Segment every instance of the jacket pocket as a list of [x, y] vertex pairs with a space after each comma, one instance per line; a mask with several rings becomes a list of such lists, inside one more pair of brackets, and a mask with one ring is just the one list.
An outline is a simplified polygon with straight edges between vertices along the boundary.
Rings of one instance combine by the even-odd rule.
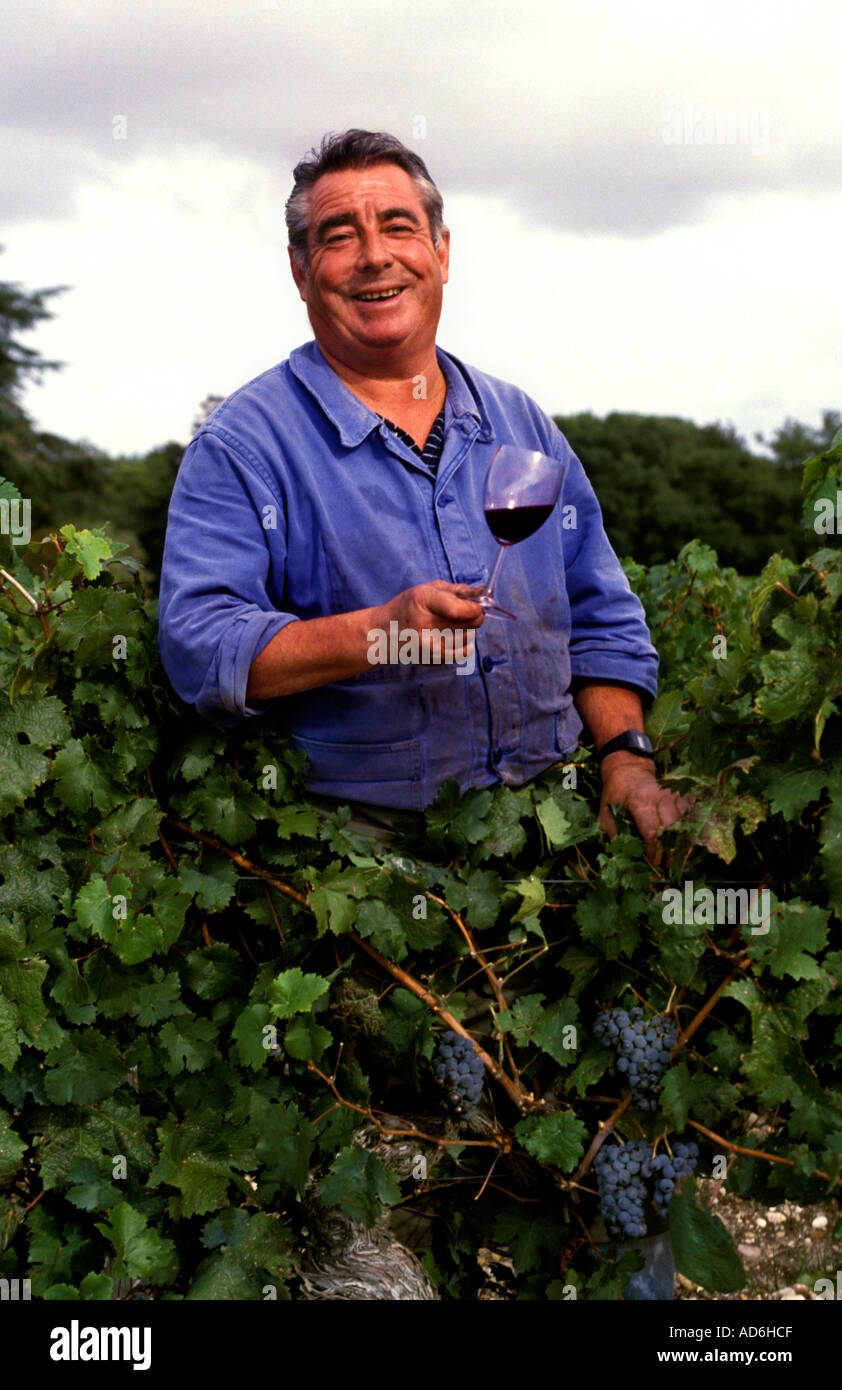
[[318, 794], [367, 802], [403, 809], [422, 810], [424, 806], [423, 786], [424, 774], [423, 744], [420, 739], [378, 743], [343, 743], [307, 738], [291, 733], [290, 737], [295, 746], [305, 753], [309, 761], [307, 784], [311, 791]]
[[571, 757], [576, 751], [579, 746], [579, 735], [584, 727], [572, 700], [567, 709], [556, 714], [555, 719], [555, 741], [557, 751], [565, 757]]

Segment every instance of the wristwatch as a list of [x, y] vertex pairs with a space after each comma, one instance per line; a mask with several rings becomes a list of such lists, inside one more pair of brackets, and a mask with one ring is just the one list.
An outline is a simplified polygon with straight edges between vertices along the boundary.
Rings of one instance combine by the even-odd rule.
[[638, 730], [630, 729], [609, 740], [596, 752], [596, 760], [599, 764], [604, 757], [614, 752], [623, 750], [639, 756], [647, 757], [654, 760], [654, 754], [650, 740], [646, 734]]

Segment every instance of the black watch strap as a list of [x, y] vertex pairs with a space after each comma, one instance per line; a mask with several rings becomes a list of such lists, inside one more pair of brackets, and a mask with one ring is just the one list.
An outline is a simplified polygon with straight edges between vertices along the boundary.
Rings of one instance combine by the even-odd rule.
[[654, 754], [650, 740], [646, 734], [638, 730], [630, 729], [609, 740], [596, 752], [596, 760], [599, 764], [605, 756], [617, 751], [626, 751], [636, 755], [654, 759]]

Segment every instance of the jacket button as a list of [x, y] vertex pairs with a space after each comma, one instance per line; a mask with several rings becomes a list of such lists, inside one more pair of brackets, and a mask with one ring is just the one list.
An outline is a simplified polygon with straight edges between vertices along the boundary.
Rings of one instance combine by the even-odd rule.
[[493, 669], [495, 662], [493, 658], [489, 656], [485, 656], [482, 661], [482, 669], [487, 672]]

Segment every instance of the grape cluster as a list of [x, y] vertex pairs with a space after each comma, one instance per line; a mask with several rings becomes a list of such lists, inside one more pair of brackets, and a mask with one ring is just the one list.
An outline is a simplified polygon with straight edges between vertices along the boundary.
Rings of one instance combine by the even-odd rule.
[[647, 1019], [641, 1006], [629, 1010], [615, 1009], [605, 1013], [599, 1018], [594, 1028], [595, 1036], [614, 1048], [617, 1056], [616, 1069], [626, 1074], [634, 1099], [643, 1110], [657, 1109], [660, 1080], [670, 1060], [670, 1054], [677, 1041], [677, 1032], [674, 1023], [656, 1016]]
[[698, 1156], [698, 1146], [694, 1143], [684, 1144], [678, 1143], [674, 1145], [672, 1160], [666, 1152], [648, 1158], [643, 1170], [646, 1177], [655, 1177], [654, 1202], [658, 1214], [665, 1218], [677, 1179], [694, 1171]]
[[622, 1145], [604, 1143], [595, 1156], [594, 1165], [603, 1217], [609, 1236], [631, 1238], [646, 1236], [645, 1206], [647, 1195], [646, 1180], [646, 1166], [651, 1156], [648, 1143], [642, 1142]]
[[475, 1109], [482, 1090], [484, 1066], [470, 1039], [452, 1031], [444, 1033], [433, 1057], [433, 1071], [437, 1081], [445, 1089], [449, 1106], [456, 1117], [468, 1117]]
[[654, 1179], [652, 1195], [658, 1215], [665, 1219], [677, 1179], [694, 1172], [698, 1156], [698, 1146], [694, 1143], [674, 1145], [672, 1157], [664, 1151], [653, 1158], [648, 1142], [642, 1141], [627, 1144], [604, 1143], [595, 1155], [594, 1165], [602, 1213], [608, 1235], [615, 1238], [638, 1238], [646, 1235], [645, 1207], [648, 1193], [648, 1181]]

